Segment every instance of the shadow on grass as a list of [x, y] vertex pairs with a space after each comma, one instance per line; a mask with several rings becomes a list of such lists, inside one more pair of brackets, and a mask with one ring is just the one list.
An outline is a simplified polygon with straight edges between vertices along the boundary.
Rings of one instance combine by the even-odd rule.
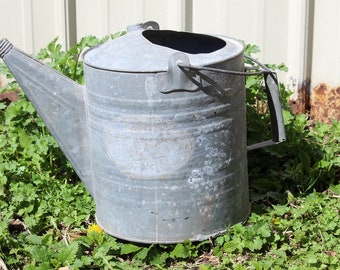
[[[331, 125], [307, 121], [305, 115], [294, 115], [285, 110], [284, 117], [285, 115], [287, 141], [277, 145], [249, 152], [248, 155], [248, 164], [249, 182], [253, 211], [259, 211], [266, 205], [274, 203], [285, 203], [287, 192], [291, 192], [295, 196], [304, 195], [314, 191], [323, 192], [331, 185], [339, 184], [340, 166], [340, 151], [338, 146], [340, 138], [340, 122], [335, 122]], [[251, 141], [262, 136], [271, 132], [264, 132], [252, 131], [250, 128], [249, 137]], [[267, 126], [258, 126], [258, 130], [266, 130]]]

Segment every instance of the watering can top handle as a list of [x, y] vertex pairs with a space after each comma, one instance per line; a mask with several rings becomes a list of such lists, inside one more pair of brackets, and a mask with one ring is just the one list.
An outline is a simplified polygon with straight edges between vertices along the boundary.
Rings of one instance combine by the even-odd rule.
[[[265, 91], [267, 96], [269, 109], [270, 113], [272, 132], [272, 139], [270, 140], [254, 144], [247, 146], [248, 151], [268, 146], [282, 142], [286, 140], [285, 130], [279, 93], [279, 88], [278, 83], [277, 76], [275, 72], [256, 60], [246, 55], [245, 58], [255, 63], [258, 67], [253, 66], [247, 67], [245, 72], [233, 71], [200, 66], [193, 66], [187, 63], [183, 63], [182, 61], [177, 61], [177, 65], [193, 83], [197, 86], [202, 86], [202, 80], [211, 85], [214, 86], [217, 91], [223, 91], [223, 89], [219, 89], [218, 85], [212, 80], [207, 76], [200, 72], [202, 70], [206, 71], [229, 74], [234, 75], [246, 76], [263, 75], [265, 84]], [[201, 81], [196, 81], [194, 78], [197, 74]]]
[[148, 21], [144, 23], [141, 23], [130, 25], [127, 27], [127, 32], [129, 32], [137, 30], [159, 30], [160, 28], [158, 23], [154, 21]]

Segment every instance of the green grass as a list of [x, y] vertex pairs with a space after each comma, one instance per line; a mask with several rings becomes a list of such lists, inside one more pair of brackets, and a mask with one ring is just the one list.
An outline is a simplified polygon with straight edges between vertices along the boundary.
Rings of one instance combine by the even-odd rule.
[[[281, 92], [287, 135], [287, 142], [271, 147], [249, 152], [249, 178], [252, 203], [252, 212], [247, 222], [229, 227], [227, 232], [213, 240], [194, 243], [188, 241], [174, 245], [144, 245], [122, 241], [93, 229], [95, 205], [34, 109], [23, 93], [19, 91], [19, 101], [10, 104], [0, 103], [0, 256], [10, 269], [57, 269], [68, 266], [72, 269], [288, 269], [338, 269], [340, 264], [340, 228], [339, 217], [340, 195], [339, 174], [340, 156], [339, 152], [340, 122], [329, 125], [308, 121], [305, 115], [296, 116], [291, 113], [288, 104], [289, 92], [281, 85]], [[115, 36], [100, 40], [94, 37], [84, 37], [78, 45], [68, 51], [63, 51], [56, 39], [40, 52], [38, 57], [76, 81], [83, 83], [83, 72], [79, 56], [83, 50]], [[247, 81], [248, 131], [248, 144], [270, 138], [270, 120], [267, 114], [261, 113], [266, 106], [261, 77], [249, 77]], [[5, 86], [1, 91], [17, 91], [19, 85], [14, 81]], [[255, 54], [258, 50], [258, 46], [247, 45], [246, 54]], [[0, 66], [0, 72], [11, 78], [6, 66]], [[276, 69], [286, 70], [285, 65], [269, 65]]]

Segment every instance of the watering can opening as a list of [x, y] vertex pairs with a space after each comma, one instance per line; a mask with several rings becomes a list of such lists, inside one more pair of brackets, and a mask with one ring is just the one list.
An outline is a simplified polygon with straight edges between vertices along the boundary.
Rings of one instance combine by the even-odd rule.
[[146, 30], [141, 34], [149, 41], [154, 44], [173, 49], [178, 51], [185, 52], [190, 54], [211, 53], [220, 49], [226, 46], [226, 42], [219, 38], [212, 36], [205, 35], [185, 32], [181, 32], [166, 30]]

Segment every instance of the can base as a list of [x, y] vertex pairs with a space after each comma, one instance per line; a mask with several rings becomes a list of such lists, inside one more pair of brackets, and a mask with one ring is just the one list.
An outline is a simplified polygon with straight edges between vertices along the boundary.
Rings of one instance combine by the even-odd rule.
[[149, 244], [174, 244], [183, 242], [187, 240], [191, 242], [198, 242], [206, 240], [211, 238], [215, 238], [223, 234], [228, 231], [227, 226], [229, 225], [233, 225], [238, 223], [242, 223], [247, 220], [250, 214], [251, 208], [249, 203], [248, 211], [246, 215], [242, 220], [235, 222], [231, 224], [226, 224], [226, 228], [208, 233], [209, 234], [199, 234], [191, 236], [174, 238], [170, 239], [172, 237], [162, 237], [156, 234], [154, 238], [150, 239], [146, 238], [138, 238], [130, 237], [126, 235], [122, 235], [113, 231], [108, 228], [105, 228], [106, 226], [101, 225], [100, 221], [97, 217], [97, 214], [95, 217], [96, 223], [108, 234], [112, 236], [122, 240], [127, 241], [138, 243]]

